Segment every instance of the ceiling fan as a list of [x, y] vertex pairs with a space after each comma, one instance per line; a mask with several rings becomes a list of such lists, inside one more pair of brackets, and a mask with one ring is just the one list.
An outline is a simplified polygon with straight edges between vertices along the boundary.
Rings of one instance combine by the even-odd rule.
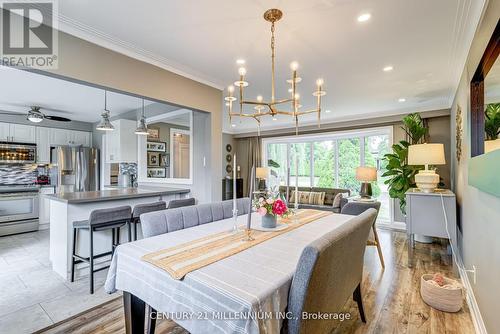
[[[31, 106], [26, 118], [28, 120], [35, 123], [39, 123], [45, 119], [54, 121], [65, 122], [69, 122], [72, 120], [71, 119], [64, 117], [47, 115], [42, 112], [40, 106]], [[0, 114], [18, 116], [20, 115], [20, 113], [0, 111]]]

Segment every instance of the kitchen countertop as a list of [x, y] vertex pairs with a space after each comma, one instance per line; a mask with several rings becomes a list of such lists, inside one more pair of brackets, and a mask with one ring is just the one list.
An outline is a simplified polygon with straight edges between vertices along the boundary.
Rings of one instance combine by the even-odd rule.
[[45, 195], [46, 199], [73, 204], [88, 203], [106, 201], [122, 199], [133, 198], [151, 197], [165, 195], [190, 193], [190, 189], [163, 187], [156, 189], [126, 188], [96, 191], [80, 192], [75, 192], [56, 194]]

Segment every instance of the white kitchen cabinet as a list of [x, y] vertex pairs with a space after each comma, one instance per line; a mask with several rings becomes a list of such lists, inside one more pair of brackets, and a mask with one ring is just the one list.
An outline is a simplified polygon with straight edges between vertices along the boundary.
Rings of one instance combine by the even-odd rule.
[[10, 141], [24, 143], [36, 143], [35, 126], [26, 125], [22, 124], [10, 124], [9, 130], [10, 136]]
[[70, 138], [69, 140], [69, 138], [70, 130], [54, 128], [51, 128], [50, 131], [50, 137], [49, 135], [50, 141], [50, 145], [52, 146], [65, 145], [69, 145]]
[[16, 142], [23, 143], [36, 143], [35, 127], [30, 125], [7, 123], [0, 123], [0, 141]]
[[122, 119], [111, 122], [115, 128], [115, 130], [106, 132], [105, 136], [106, 144], [106, 150], [105, 161], [108, 163], [114, 163], [125, 162], [129, 163], [133, 162], [137, 162], [137, 135], [134, 133], [137, 126], [136, 121]]
[[37, 163], [50, 163], [50, 135], [51, 129], [43, 127], [37, 127], [36, 130], [37, 157]]
[[50, 223], [50, 200], [49, 200], [43, 195], [50, 194], [54, 194], [55, 192], [55, 188], [53, 187], [41, 187], [39, 193], [39, 219], [40, 229], [43, 229], [48, 228], [48, 224]]
[[69, 141], [71, 145], [82, 145], [86, 147], [90, 147], [91, 145], [91, 135], [89, 132], [81, 131], [71, 131], [69, 135]]
[[10, 133], [10, 124], [8, 123], [0, 123], [0, 141], [9, 141]]

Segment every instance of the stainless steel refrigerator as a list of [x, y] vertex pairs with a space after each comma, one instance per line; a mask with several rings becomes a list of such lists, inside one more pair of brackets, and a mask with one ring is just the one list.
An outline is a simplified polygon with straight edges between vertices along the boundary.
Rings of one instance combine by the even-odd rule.
[[57, 187], [56, 191], [59, 193], [89, 191], [100, 190], [100, 162], [98, 149], [79, 146], [58, 146], [51, 149], [51, 161], [55, 169], [57, 181]]

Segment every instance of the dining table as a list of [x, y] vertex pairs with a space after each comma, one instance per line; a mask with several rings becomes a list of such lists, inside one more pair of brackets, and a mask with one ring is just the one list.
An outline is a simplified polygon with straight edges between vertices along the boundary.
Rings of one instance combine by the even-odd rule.
[[[191, 333], [279, 333], [282, 325], [289, 315], [286, 313], [289, 290], [302, 251], [309, 244], [350, 221], [354, 216], [339, 214], [330, 214], [306, 224], [186, 274], [182, 279], [175, 279], [165, 270], [143, 260], [145, 255], [219, 233], [233, 230], [234, 218], [225, 219], [119, 245], [115, 250], [105, 285], [106, 292], [111, 293], [123, 291], [127, 333], [144, 333], [144, 304], [157, 311], [156, 316], [171, 319]], [[238, 220], [241, 236], [244, 239], [247, 215], [240, 215]], [[261, 220], [257, 213], [252, 213], [251, 228], [259, 228]]]

